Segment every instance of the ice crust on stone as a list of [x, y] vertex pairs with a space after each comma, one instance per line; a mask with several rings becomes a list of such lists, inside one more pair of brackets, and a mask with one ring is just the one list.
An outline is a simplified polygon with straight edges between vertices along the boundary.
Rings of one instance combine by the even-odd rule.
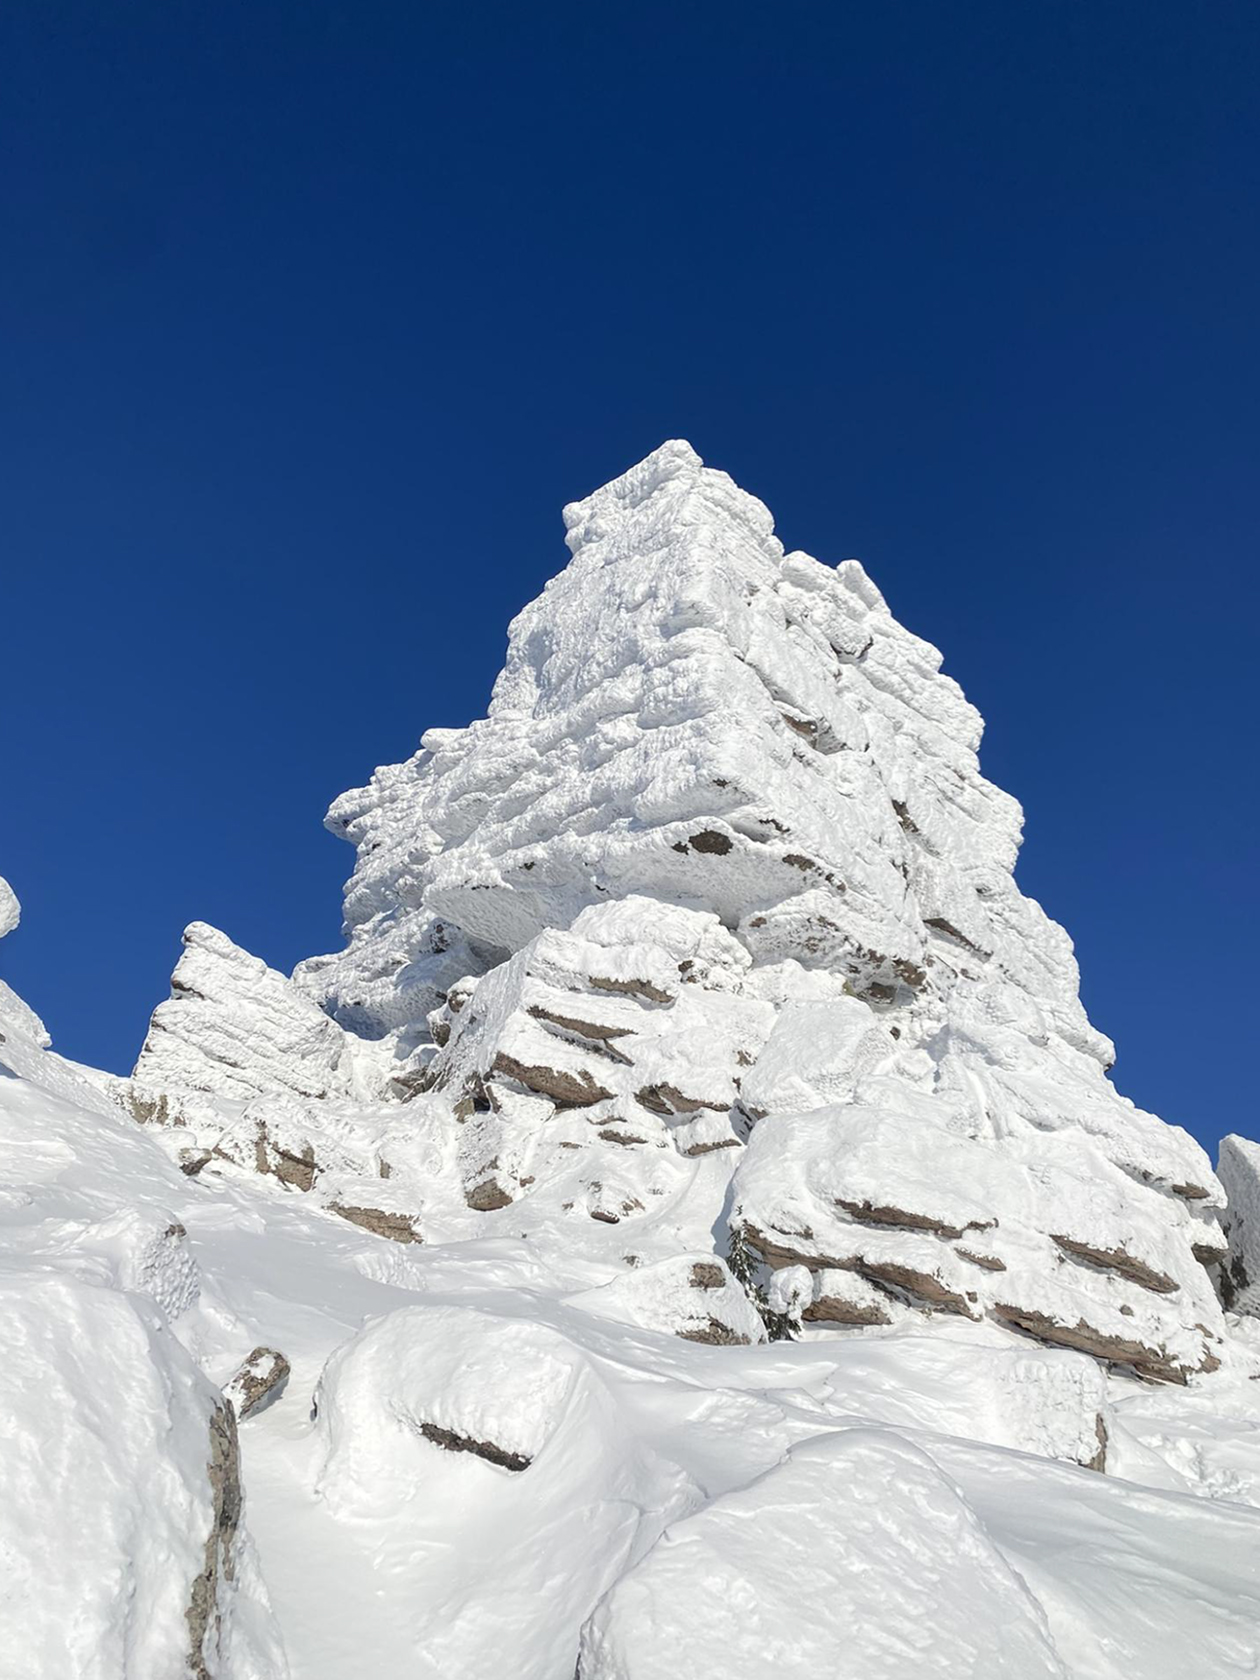
[[1218, 1170], [1228, 1197], [1228, 1212], [1225, 1224], [1228, 1252], [1221, 1256], [1222, 1293], [1227, 1304], [1239, 1312], [1260, 1316], [1260, 1145], [1236, 1135], [1229, 1135], [1222, 1140]]
[[[1218, 1178], [1193, 1140], [1118, 1096], [1107, 1074], [1113, 1050], [1082, 1013], [1070, 941], [1013, 882], [1021, 813], [978, 772], [979, 720], [931, 647], [900, 627], [861, 568], [782, 552], [766, 509], [678, 442], [566, 511], [571, 563], [516, 620], [486, 719], [425, 734], [418, 754], [335, 803], [328, 824], [356, 845], [343, 949], [283, 974], [196, 923], [128, 1082], [64, 1061], [21, 1000], [0, 989], [0, 1379], [9, 1438], [0, 1460], [0, 1649], [24, 1680], [337, 1680], [366, 1671], [471, 1680], [706, 1680], [748, 1674], [1174, 1680], [1260, 1671], [1259, 1151], [1227, 1139]], [[0, 882], [0, 933], [16, 923], [16, 898]]]

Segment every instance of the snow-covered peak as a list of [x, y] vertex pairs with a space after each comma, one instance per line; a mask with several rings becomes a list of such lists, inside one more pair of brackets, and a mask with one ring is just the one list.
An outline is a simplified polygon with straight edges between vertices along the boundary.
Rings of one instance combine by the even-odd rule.
[[[903, 629], [855, 560], [833, 568], [779, 547], [767, 510], [678, 441], [566, 511], [572, 559], [516, 621], [487, 717], [425, 735], [420, 752], [335, 803], [329, 824], [357, 847], [342, 950], [282, 975], [206, 924], [194, 923], [125, 1091], [40, 1049], [37, 1024], [0, 990], [0, 1411], [13, 1420], [17, 1496], [0, 1492], [0, 1535], [24, 1628], [6, 1646], [31, 1680], [111, 1674], [285, 1680], [285, 1653], [308, 1680], [421, 1668], [478, 1680], [645, 1680], [736, 1675], [1044, 1675], [1051, 1680], [1256, 1670], [1260, 1329], [1253, 1315], [1260, 1275], [1260, 1149], [1227, 1139], [1219, 1183], [1195, 1141], [1120, 1097], [1106, 1075], [1112, 1048], [1084, 1018], [1070, 940], [1014, 883], [1021, 812], [979, 773], [980, 721], [930, 646]], [[0, 932], [16, 921], [16, 900], [0, 882]]]
[[[481, 1218], [533, 1222], [564, 1250], [605, 1242], [590, 1224], [644, 1229], [635, 1252], [662, 1263], [694, 1246], [700, 1171], [733, 1180], [722, 1241], [753, 1265], [784, 1273], [765, 1297], [810, 1324], [894, 1324], [924, 1312], [998, 1324], [1177, 1381], [1214, 1360], [1221, 1313], [1207, 1272], [1223, 1251], [1220, 1188], [1194, 1140], [1120, 1098], [1105, 1076], [1113, 1048], [1085, 1019], [1070, 940], [1014, 883], [1022, 813], [978, 768], [981, 722], [931, 646], [904, 629], [856, 561], [833, 568], [779, 545], [768, 509], [676, 440], [565, 512], [571, 560], [511, 625], [507, 658], [486, 718], [424, 735], [420, 752], [335, 802], [327, 821], [358, 850], [346, 897], [347, 950], [301, 965], [291, 984], [207, 929], [195, 930], [136, 1070], [136, 1112], [189, 1117], [227, 1099], [246, 1106], [213, 1147], [344, 1202], [354, 1161], [390, 1164], [390, 1195], [360, 1185], [353, 1204], [428, 1223], [434, 1185], [402, 1182], [409, 1151], [388, 1128], [348, 1139], [337, 1103], [424, 1099], [425, 1128], [450, 1128], [442, 1169], [463, 1205]], [[689, 1210], [663, 1226], [653, 1204]]]

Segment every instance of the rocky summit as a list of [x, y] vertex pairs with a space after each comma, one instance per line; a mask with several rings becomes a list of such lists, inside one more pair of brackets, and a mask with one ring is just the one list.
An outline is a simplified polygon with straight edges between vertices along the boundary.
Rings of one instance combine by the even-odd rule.
[[[570, 562], [517, 617], [484, 719], [423, 734], [417, 754], [334, 802], [326, 826], [355, 848], [342, 949], [283, 973], [196, 922], [127, 1081], [62, 1061], [33, 1014], [0, 984], [3, 1403], [14, 1428], [0, 1528], [18, 1615], [5, 1643], [31, 1680], [427, 1676], [453, 1680], [787, 1680], [1002, 1680], [1170, 1680], [1260, 1669], [1260, 1146], [1227, 1138], [1218, 1177], [1198, 1143], [1117, 1093], [1111, 1043], [1085, 1018], [1070, 938], [1014, 882], [1022, 811], [979, 771], [980, 719], [931, 646], [900, 626], [862, 567], [783, 550], [766, 507], [675, 441], [565, 512]], [[0, 881], [0, 934], [17, 923], [17, 898]]]

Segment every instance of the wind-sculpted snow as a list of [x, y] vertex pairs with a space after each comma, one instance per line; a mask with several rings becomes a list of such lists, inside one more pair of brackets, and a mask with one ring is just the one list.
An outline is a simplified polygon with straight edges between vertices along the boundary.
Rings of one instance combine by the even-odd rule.
[[1067, 1680], [1040, 1608], [954, 1486], [926, 1455], [891, 1433], [853, 1430], [804, 1445], [759, 1481], [717, 1500], [692, 1520], [674, 1526], [643, 1563], [623, 1578], [587, 1626], [578, 1667], [578, 1680], [652, 1680], [666, 1672], [685, 1680], [705, 1680], [719, 1671], [728, 1680], [761, 1680], [769, 1673], [791, 1680], [904, 1680], [904, 1676], [967, 1676], [979, 1680]]
[[[1194, 1140], [1116, 1094], [1109, 1045], [1084, 1018], [1069, 939], [1014, 884], [1021, 812], [978, 771], [980, 721], [929, 646], [898, 625], [861, 568], [782, 552], [765, 508], [676, 442], [566, 512], [572, 561], [516, 619], [486, 719], [425, 734], [418, 754], [335, 803], [328, 824], [358, 850], [345, 904], [347, 947], [283, 974], [196, 923], [128, 1082], [65, 1062], [25, 1004], [0, 989], [0, 1365], [21, 1447], [0, 1462], [0, 1537], [21, 1626], [0, 1636], [25, 1680], [271, 1680], [414, 1674], [424, 1680], [733, 1680], [750, 1675], [1164, 1680], [1260, 1672], [1260, 1316], [1260, 1152], [1228, 1139], [1219, 1182]], [[16, 899], [0, 884], [0, 933], [16, 923]]]

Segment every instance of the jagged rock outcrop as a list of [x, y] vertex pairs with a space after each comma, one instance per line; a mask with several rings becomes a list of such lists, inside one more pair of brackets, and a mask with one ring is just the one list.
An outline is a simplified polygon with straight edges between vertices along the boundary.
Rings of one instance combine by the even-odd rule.
[[427, 1191], [401, 1157], [381, 1197], [385, 1156], [353, 1117], [322, 1127], [348, 1095], [401, 1106], [417, 1132], [436, 1137], [465, 1209], [491, 1218], [528, 1200], [605, 1225], [653, 1224], [716, 1155], [736, 1177], [725, 1238], [744, 1258], [747, 1285], [773, 1316], [765, 1268], [808, 1274], [773, 1289], [783, 1320], [838, 1334], [930, 1315], [985, 1322], [1175, 1382], [1212, 1365], [1223, 1320], [1208, 1272], [1222, 1251], [1220, 1187], [1194, 1140], [1120, 1098], [1106, 1077], [1113, 1048], [1085, 1019], [1070, 940], [1013, 882], [1022, 813], [977, 767], [981, 722], [930, 646], [901, 627], [856, 561], [831, 568], [777, 543], [767, 509], [676, 441], [565, 513], [572, 562], [515, 621], [487, 717], [460, 729], [429, 730], [416, 756], [334, 803], [327, 824], [358, 848], [345, 902], [347, 950], [303, 964], [290, 983], [206, 929], [192, 929], [171, 1000], [158, 1010], [132, 1085], [135, 1111], [155, 1118], [243, 1104], [227, 1133], [195, 1142], [305, 1190], [326, 1176], [340, 1208], [420, 1215]]
[[[919, 1672], [1086, 1680], [1101, 1649], [1126, 1675], [1175, 1676], [1255, 1668], [1260, 1330], [1252, 1313], [1260, 1150], [1232, 1139], [1221, 1160], [1232, 1207], [1193, 1140], [1119, 1098], [1106, 1076], [1112, 1050], [1084, 1019], [1069, 940], [1014, 885], [1019, 808], [979, 776], [979, 721], [928, 646], [898, 626], [862, 570], [781, 553], [764, 508], [675, 443], [568, 512], [573, 562], [518, 619], [487, 719], [427, 735], [418, 756], [336, 803], [330, 821], [359, 848], [346, 900], [347, 948], [283, 976], [198, 923], [128, 1083], [62, 1061], [29, 1011], [0, 992], [0, 1204], [8, 1266], [0, 1293], [0, 1406], [9, 1436], [0, 1535], [23, 1675], [283, 1680], [285, 1666], [241, 1514], [248, 1498], [296, 1672], [449, 1674], [607, 1677]], [[292, 1359], [297, 1391], [272, 1418], [248, 1419], [282, 1394]]]
[[184, 931], [182, 954], [172, 976], [170, 998], [155, 1010], [132, 1078], [131, 1105], [137, 1118], [147, 1123], [186, 1125], [218, 1119], [223, 1102], [246, 1104], [259, 1097], [305, 1102], [352, 1096], [356, 1090], [356, 1071], [367, 1050], [281, 975], [204, 923], [194, 923]]
[[804, 1267], [817, 1276], [816, 1291], [801, 1315], [812, 1322], [887, 1323], [907, 1307], [977, 1319], [986, 1316], [1040, 1338], [1133, 1366], [1141, 1375], [1179, 1381], [1212, 1361], [1220, 1327], [1218, 1301], [1193, 1245], [1200, 1226], [1190, 1205], [1134, 1183], [1085, 1134], [1069, 1132], [995, 1139], [944, 1132], [924, 1115], [852, 1104], [766, 1119], [757, 1126], [735, 1173], [732, 1219], [748, 1243], [771, 1268]]

